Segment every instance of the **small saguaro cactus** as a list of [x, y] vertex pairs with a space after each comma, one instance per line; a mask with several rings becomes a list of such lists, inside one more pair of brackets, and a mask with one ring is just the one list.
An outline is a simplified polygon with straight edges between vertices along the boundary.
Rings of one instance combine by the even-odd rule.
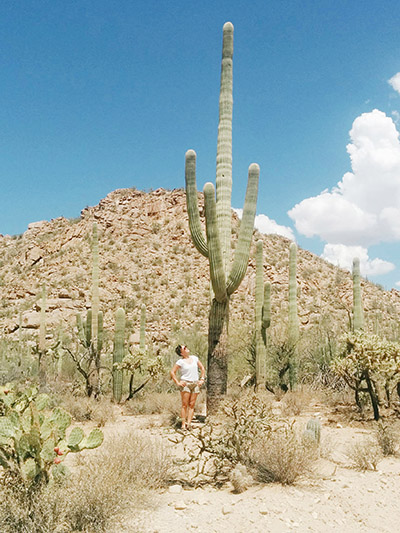
[[122, 397], [123, 381], [123, 371], [115, 366], [123, 361], [125, 353], [125, 312], [123, 308], [119, 308], [116, 313], [115, 327], [113, 361], [113, 370], [112, 374], [113, 378], [113, 397], [116, 402], [120, 402]]
[[144, 353], [146, 348], [145, 336], [146, 330], [146, 308], [145, 304], [142, 304], [141, 308], [140, 327], [140, 339], [139, 348], [141, 353]]
[[297, 345], [299, 337], [299, 325], [297, 305], [297, 283], [296, 279], [297, 257], [297, 247], [296, 243], [292, 242], [289, 248], [289, 305], [288, 328], [289, 362], [289, 381], [291, 389], [294, 388], [297, 378]]
[[354, 258], [353, 261], [352, 278], [353, 276], [353, 331], [360, 330], [364, 328], [364, 319], [362, 299], [361, 292], [360, 267], [360, 262], [359, 258]]
[[42, 291], [40, 309], [40, 322], [39, 329], [38, 352], [39, 381], [42, 385], [46, 383], [47, 366], [46, 355], [46, 318], [47, 296], [46, 286], [44, 283], [42, 286]]
[[103, 327], [103, 314], [100, 310], [97, 315], [97, 341], [95, 345], [92, 336], [92, 311], [89, 309], [85, 320], [83, 320], [80, 314], [76, 314], [76, 322], [79, 341], [83, 347], [84, 353], [76, 353], [67, 348], [66, 349], [74, 362], [79, 373], [84, 377], [85, 381], [86, 392], [89, 397], [95, 392], [97, 396], [100, 392], [100, 385], [98, 377], [98, 370], [95, 359], [96, 354], [100, 354], [102, 349], [104, 336]]
[[186, 195], [190, 230], [193, 242], [199, 252], [209, 259], [210, 276], [214, 295], [209, 316], [208, 354], [207, 408], [209, 413], [215, 411], [221, 398], [226, 394], [227, 384], [227, 344], [229, 308], [230, 297], [237, 289], [246, 273], [254, 224], [258, 189], [259, 169], [257, 164], [250, 165], [247, 190], [236, 250], [232, 266], [230, 261], [231, 243], [231, 217], [232, 167], [232, 105], [233, 25], [228, 21], [223, 28], [223, 38], [217, 150], [216, 183], [216, 192], [212, 183], [206, 183], [203, 190], [204, 194], [206, 227], [206, 236], [203, 234], [197, 200], [196, 171], [196, 153], [192, 150], [187, 151], [185, 167]]
[[264, 322], [264, 314], [263, 310], [265, 301], [264, 298], [265, 291], [263, 281], [263, 244], [260, 239], [256, 244], [256, 271], [255, 294], [255, 348], [256, 356], [255, 360], [256, 372], [256, 389], [258, 389], [265, 385], [266, 377], [266, 344], [265, 346], [266, 335], [265, 331], [266, 327], [266, 319]]
[[321, 435], [321, 424], [319, 420], [317, 419], [309, 419], [309, 421], [308, 421], [304, 432], [304, 436], [312, 441], [317, 445], [321, 444], [320, 443]]

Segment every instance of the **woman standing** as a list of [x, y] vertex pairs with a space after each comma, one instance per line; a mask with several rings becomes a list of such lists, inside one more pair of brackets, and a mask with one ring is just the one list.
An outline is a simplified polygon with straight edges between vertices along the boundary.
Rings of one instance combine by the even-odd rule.
[[[205, 368], [196, 355], [190, 355], [189, 349], [184, 345], [178, 345], [175, 351], [181, 358], [175, 364], [170, 373], [173, 380], [181, 389], [181, 411], [182, 429], [190, 429], [197, 397], [200, 391], [200, 387], [204, 384], [205, 378]], [[180, 381], [176, 376], [177, 370], [180, 370]], [[199, 368], [201, 373], [200, 381], [199, 378]]]

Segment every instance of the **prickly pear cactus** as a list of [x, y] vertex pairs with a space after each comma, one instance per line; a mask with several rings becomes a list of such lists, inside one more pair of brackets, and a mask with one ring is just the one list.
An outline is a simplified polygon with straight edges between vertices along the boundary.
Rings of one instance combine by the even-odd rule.
[[63, 409], [59, 407], [49, 409], [50, 399], [46, 394], [38, 394], [38, 390], [34, 387], [21, 391], [11, 384], [0, 387], [0, 464], [6, 473], [31, 486], [43, 483], [48, 483], [52, 476], [65, 473], [63, 462], [68, 453], [75, 453], [100, 446], [103, 440], [103, 433], [96, 427], [87, 437], [81, 428], [74, 428], [67, 437], [67, 431], [71, 423], [71, 416]]

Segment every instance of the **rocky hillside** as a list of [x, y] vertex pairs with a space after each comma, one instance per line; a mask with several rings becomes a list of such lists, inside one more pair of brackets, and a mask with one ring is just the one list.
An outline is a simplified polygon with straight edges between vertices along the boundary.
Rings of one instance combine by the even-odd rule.
[[[112, 330], [116, 308], [124, 306], [133, 331], [137, 333], [141, 303], [147, 305], [147, 331], [153, 342], [164, 344], [168, 342], [172, 330], [180, 327], [186, 329], [198, 324], [201, 330], [206, 331], [209, 296], [208, 263], [192, 245], [188, 228], [184, 190], [169, 191], [161, 189], [147, 193], [131, 189], [113, 191], [96, 206], [83, 209], [80, 219], [70, 220], [61, 217], [53, 220], [32, 223], [22, 236], [0, 236], [0, 292], [1, 296], [0, 325], [4, 334], [16, 338], [20, 335], [36, 337], [39, 324], [41, 284], [45, 283], [47, 288], [47, 321], [49, 333], [60, 325], [71, 330], [76, 312], [83, 312], [90, 307], [91, 263], [91, 237], [93, 221], [97, 221], [99, 230], [100, 272], [100, 297], [106, 325]], [[352, 305], [352, 281], [349, 273], [330, 264], [306, 250], [298, 250], [299, 311], [302, 328], [308, 328], [324, 320], [346, 328]], [[272, 283], [273, 320], [275, 324], [283, 323], [286, 315], [288, 283], [288, 239], [274, 235], [258, 235], [264, 242], [264, 278]], [[392, 325], [400, 310], [400, 293], [395, 290], [388, 292], [365, 280], [362, 284], [367, 322], [371, 329], [378, 324]], [[251, 327], [254, 304], [255, 260], [252, 254], [247, 274], [239, 290], [232, 299], [232, 322], [245, 322]], [[234, 218], [233, 231], [233, 247], [239, 222]]]

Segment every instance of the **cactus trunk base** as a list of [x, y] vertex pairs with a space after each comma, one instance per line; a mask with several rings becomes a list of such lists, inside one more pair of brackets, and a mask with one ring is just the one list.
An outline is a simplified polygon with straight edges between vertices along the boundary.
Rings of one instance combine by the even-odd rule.
[[228, 334], [227, 336], [229, 309], [229, 299], [221, 303], [214, 299], [211, 306], [209, 318], [208, 349], [208, 367], [207, 372], [208, 376], [207, 395], [207, 415], [215, 414], [221, 401], [226, 394], [227, 390], [228, 361], [227, 346]]

